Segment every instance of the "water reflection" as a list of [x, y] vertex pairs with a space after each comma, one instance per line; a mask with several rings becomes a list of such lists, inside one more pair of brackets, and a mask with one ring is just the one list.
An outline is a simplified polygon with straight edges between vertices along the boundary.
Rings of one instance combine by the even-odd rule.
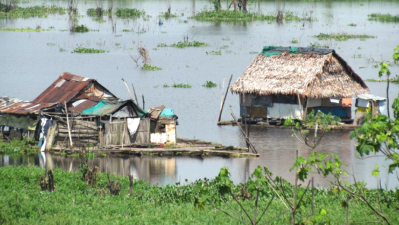
[[[125, 176], [132, 175], [137, 179], [143, 179], [148, 181], [152, 184], [168, 185], [178, 182], [185, 183], [194, 181], [205, 177], [210, 178], [217, 176], [221, 167], [228, 167], [231, 173], [232, 180], [237, 183], [246, 181], [257, 166], [266, 167], [275, 175], [280, 176], [293, 183], [294, 173], [290, 171], [295, 159], [295, 153], [297, 149], [300, 156], [307, 158], [311, 153], [311, 149], [292, 137], [290, 129], [267, 129], [259, 127], [252, 127], [250, 135], [253, 143], [260, 154], [260, 158], [233, 158], [211, 157], [203, 158], [181, 157], [139, 157], [133, 156], [121, 158], [108, 156], [103, 158], [98, 157], [88, 161], [90, 167], [98, 166], [101, 172], [110, 172], [114, 174]], [[336, 154], [340, 156], [343, 164], [348, 165], [347, 170], [355, 175], [357, 180], [367, 181], [369, 187], [376, 187], [377, 181], [370, 173], [375, 164], [386, 165], [385, 157], [375, 157], [367, 159], [357, 159], [355, 152], [355, 141], [349, 139], [349, 131], [334, 131], [325, 135], [316, 151]], [[39, 153], [35, 155], [0, 155], [0, 166], [19, 165], [33, 165], [49, 169], [59, 168], [69, 171], [79, 171], [79, 166], [85, 161], [76, 157], [68, 157], [46, 153]], [[398, 180], [388, 174], [385, 170], [381, 168], [381, 183], [388, 188], [398, 187]], [[328, 181], [314, 173], [316, 185], [328, 187]], [[244, 146], [244, 139], [237, 134], [238, 137]], [[353, 181], [351, 176], [346, 180]]]

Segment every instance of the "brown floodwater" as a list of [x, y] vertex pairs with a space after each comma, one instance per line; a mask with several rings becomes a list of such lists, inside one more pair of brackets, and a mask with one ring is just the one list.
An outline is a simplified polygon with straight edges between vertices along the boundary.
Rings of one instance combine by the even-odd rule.
[[[130, 7], [144, 10], [150, 17], [135, 20], [103, 17], [103, 21], [99, 22], [86, 15], [86, 9], [98, 7], [100, 1], [81, 1], [76, 4], [81, 15], [78, 19], [78, 24], [86, 24], [93, 32], [73, 34], [69, 32], [70, 22], [67, 14], [40, 18], [0, 20], [0, 28], [34, 28], [38, 26], [44, 29], [52, 27], [50, 31], [38, 32], [12, 32], [0, 31], [0, 96], [5, 95], [25, 100], [32, 100], [53, 82], [64, 71], [96, 79], [116, 95], [124, 99], [130, 98], [121, 79], [134, 83], [138, 95], [145, 95], [145, 109], [162, 104], [174, 109], [179, 118], [178, 137], [202, 139], [227, 145], [246, 146], [238, 127], [216, 125], [221, 100], [223, 80], [233, 74], [233, 82], [239, 77], [265, 45], [305, 47], [315, 43], [326, 45], [336, 50], [363, 79], [378, 77], [378, 64], [382, 61], [390, 61], [394, 49], [399, 43], [399, 23], [384, 23], [368, 20], [367, 14], [384, 13], [399, 14], [399, 1], [352, 1], [286, 2], [284, 9], [300, 16], [312, 16], [318, 20], [311, 22], [286, 22], [280, 25], [273, 21], [233, 22], [200, 22], [190, 19], [194, 12], [213, 8], [209, 1], [142, 1], [115, 1], [114, 8]], [[251, 140], [257, 148], [261, 156], [257, 158], [221, 158], [159, 157], [97, 158], [89, 162], [93, 165], [98, 165], [102, 170], [124, 175], [131, 174], [155, 184], [169, 184], [216, 176], [222, 166], [229, 166], [234, 182], [243, 182], [258, 165], [268, 167], [272, 172], [289, 180], [294, 178], [290, 171], [297, 149], [300, 156], [306, 156], [311, 152], [294, 138], [288, 129], [251, 128]], [[349, 139], [349, 131], [335, 131], [326, 136], [316, 150], [338, 154], [358, 179], [366, 181], [370, 187], [376, 187], [377, 179], [370, 175], [376, 163], [380, 164], [382, 184], [390, 188], [396, 187], [398, 182], [395, 176], [386, 174], [385, 169], [389, 162], [379, 157], [362, 160], [356, 157], [355, 142]], [[11, 155], [0, 155], [0, 166], [28, 164], [51, 168], [58, 167], [67, 170], [78, 170], [81, 159], [41, 153], [29, 156]], [[149, 50], [152, 65], [162, 67], [161, 71], [142, 71], [130, 57], [138, 57], [137, 46], [143, 46]], [[375, 35], [373, 39], [350, 39], [346, 41], [320, 40], [312, 37], [321, 33], [342, 33]], [[179, 49], [168, 47], [157, 47], [161, 42], [169, 45], [183, 40], [186, 35], [191, 42], [195, 40], [208, 43], [209, 47]], [[277, 6], [271, 1], [253, 1], [248, 10], [267, 14], [275, 14]], [[238, 114], [238, 95], [229, 94], [222, 120], [231, 120], [229, 105]], [[78, 46], [103, 49], [110, 52], [103, 54], [82, 54], [70, 53]], [[385, 96], [385, 83], [366, 82], [372, 94]], [[54, 4], [66, 7], [68, 1], [39, 1], [33, 0], [20, 6]], [[163, 25], [159, 24], [159, 13], [166, 12], [169, 5], [178, 18], [162, 19]], [[163, 88], [164, 83], [170, 85], [175, 83], [189, 83], [193, 88]], [[391, 84], [390, 100], [399, 95], [399, 85]], [[208, 80], [218, 84], [218, 88], [206, 88], [202, 86]], [[398, 65], [391, 65], [392, 75], [399, 74]], [[327, 182], [316, 176], [317, 183], [326, 187]], [[211, 55], [211, 51], [220, 51], [222, 55]], [[108, 4], [105, 0], [102, 5], [107, 8]], [[227, 3], [223, 1], [224, 9]]]

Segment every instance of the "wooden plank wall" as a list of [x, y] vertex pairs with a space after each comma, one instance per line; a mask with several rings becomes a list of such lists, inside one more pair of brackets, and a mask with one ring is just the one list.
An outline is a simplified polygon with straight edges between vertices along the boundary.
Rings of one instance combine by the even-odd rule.
[[[99, 142], [99, 129], [97, 125], [97, 122], [80, 120], [73, 117], [69, 122], [70, 123], [71, 133], [72, 140], [74, 147], [82, 147], [96, 146]], [[59, 147], [69, 147], [70, 145], [68, 130], [68, 127], [66, 123], [58, 122], [53, 126], [54, 130], [54, 133], [50, 127], [47, 138], [49, 142], [50, 142], [46, 149], [51, 146], [50, 143], [54, 146], [55, 145]]]

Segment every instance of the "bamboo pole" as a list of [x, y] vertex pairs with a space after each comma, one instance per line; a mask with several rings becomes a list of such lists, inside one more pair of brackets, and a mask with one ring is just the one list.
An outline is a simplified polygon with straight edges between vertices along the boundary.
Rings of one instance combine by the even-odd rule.
[[222, 101], [220, 110], [218, 119], [218, 123], [220, 122], [222, 113], [224, 106], [225, 101], [228, 93], [228, 88], [229, 90], [230, 85], [233, 75], [231, 75], [229, 82], [227, 86], [227, 87], [224, 97]]
[[142, 95], [143, 107], [144, 110], [145, 108], [145, 102], [144, 95]]
[[65, 108], [66, 114], [67, 123], [68, 133], [69, 138], [70, 142], [71, 150], [73, 147], [73, 145], [70, 128], [69, 119], [68, 111], [66, 101], [64, 101]]
[[234, 120], [240, 129], [240, 130], [244, 136], [245, 139], [247, 144], [251, 147], [252, 151], [252, 152], [257, 154], [257, 151], [254, 146], [250, 141], [247, 135], [246, 134], [246, 133], [241, 126], [237, 120], [235, 116], [231, 107], [230, 105], [231, 113], [231, 114]]
[[134, 102], [134, 101], [129, 88], [128, 87], [127, 83], [124, 79], [123, 77], [122, 80], [124, 83], [126, 87], [132, 101]]

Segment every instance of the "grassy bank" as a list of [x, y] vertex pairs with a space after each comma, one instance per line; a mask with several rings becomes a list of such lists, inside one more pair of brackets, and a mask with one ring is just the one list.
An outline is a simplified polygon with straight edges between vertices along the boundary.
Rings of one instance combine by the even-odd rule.
[[[54, 170], [55, 192], [40, 191], [39, 176], [44, 174], [44, 169], [36, 167], [1, 167], [0, 172], [1, 181], [0, 186], [0, 224], [137, 224], [237, 224], [239, 223], [209, 205], [205, 205], [201, 211], [193, 205], [204, 186], [209, 196], [213, 199], [217, 198], [215, 180], [200, 180], [188, 185], [175, 185], [163, 187], [151, 186], [146, 182], [139, 180], [134, 180], [132, 191], [129, 195], [129, 179], [125, 177], [117, 177], [111, 176], [111, 180], [118, 181], [121, 185], [120, 195], [110, 195], [107, 186], [107, 174], [99, 173], [97, 182], [92, 187], [82, 180], [82, 172], [68, 172], [58, 169]], [[343, 199], [332, 191], [319, 190], [315, 189], [315, 216], [311, 216], [310, 205], [305, 200], [297, 214], [298, 220], [310, 224], [317, 220], [321, 224], [346, 224], [346, 210], [342, 206]], [[376, 221], [375, 215], [367, 208], [353, 199], [350, 203], [350, 222]], [[290, 219], [289, 213], [274, 220], [273, 218], [285, 210], [284, 205], [274, 200], [259, 224], [263, 224], [270, 220], [277, 224], [288, 224]], [[239, 197], [243, 207], [250, 210], [254, 206], [255, 196], [250, 193], [246, 193], [245, 197]], [[265, 209], [268, 200], [267, 194], [259, 199], [259, 209]], [[396, 209], [390, 209], [388, 214], [397, 224]], [[231, 210], [220, 199], [216, 206], [226, 210]], [[240, 195], [242, 188], [241, 184], [233, 187], [235, 194]], [[233, 203], [229, 205], [236, 210], [240, 210], [238, 205]], [[288, 188], [286, 194], [290, 195], [292, 189]], [[391, 192], [386, 192], [386, 196], [393, 196]], [[304, 188], [300, 188], [299, 193], [304, 192]]]
[[15, 139], [11, 141], [0, 141], [0, 154], [6, 153], [7, 154], [11, 154], [18, 153], [16, 154], [31, 153], [35, 153], [39, 151], [39, 149], [35, 144], [34, 140], [32, 139], [29, 140], [25, 139], [21, 141]]

